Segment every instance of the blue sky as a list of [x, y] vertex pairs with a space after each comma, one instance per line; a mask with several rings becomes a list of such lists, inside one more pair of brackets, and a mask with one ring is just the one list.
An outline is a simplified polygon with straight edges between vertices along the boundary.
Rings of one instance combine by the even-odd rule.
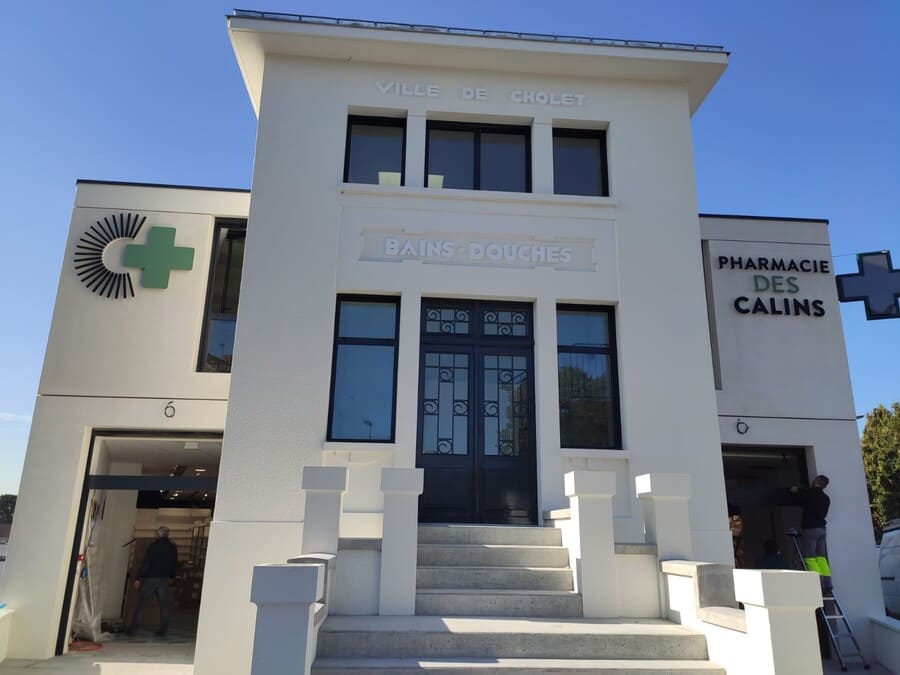
[[[0, 229], [6, 237], [0, 255], [2, 325], [0, 359], [0, 493], [17, 491], [77, 178], [245, 187], [250, 183], [256, 124], [226, 33], [224, 16], [235, 5], [210, 0], [143, 2], [58, 2], [10, 3], [2, 11], [7, 30], [0, 44]], [[700, 210], [707, 212], [828, 218], [837, 273], [855, 271], [855, 253], [889, 248], [900, 267], [900, 69], [900, 2], [871, 0], [855, 3], [818, 0], [649, 1], [566, 0], [542, 1], [459, 0], [449, 3], [402, 0], [375, 4], [351, 0], [297, 2], [252, 0], [244, 7], [320, 15], [565, 34], [722, 44], [732, 53], [728, 70], [693, 120]], [[866, 322], [861, 304], [842, 306], [857, 412], [900, 399], [900, 320]]]

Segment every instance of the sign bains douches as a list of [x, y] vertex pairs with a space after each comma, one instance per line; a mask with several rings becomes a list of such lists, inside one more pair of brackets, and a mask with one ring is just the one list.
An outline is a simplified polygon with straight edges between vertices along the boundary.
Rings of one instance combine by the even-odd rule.
[[596, 268], [594, 258], [594, 240], [562, 237], [540, 238], [520, 238], [473, 234], [465, 235], [446, 233], [421, 234], [404, 232], [368, 230], [362, 233], [362, 251], [359, 259], [363, 261], [392, 262], [417, 261], [424, 263], [452, 265], [529, 268], [546, 267], [559, 270], [578, 271], [592, 271]]

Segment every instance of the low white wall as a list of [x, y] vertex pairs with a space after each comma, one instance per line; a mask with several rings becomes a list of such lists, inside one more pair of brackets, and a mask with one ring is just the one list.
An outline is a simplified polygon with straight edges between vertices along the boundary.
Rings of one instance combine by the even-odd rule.
[[330, 587], [330, 603], [328, 609], [329, 615], [379, 615], [379, 600], [381, 560], [380, 540], [372, 540], [378, 547], [349, 549], [339, 548], [334, 581], [328, 580]]
[[878, 617], [871, 620], [875, 651], [875, 657], [878, 662], [893, 673], [900, 673], [900, 621], [886, 617]]
[[9, 640], [10, 629], [13, 617], [13, 610], [6, 608], [0, 608], [0, 664], [4, 661], [7, 655]]
[[[728, 566], [688, 561], [667, 561], [662, 563], [662, 571], [665, 581], [669, 619], [706, 634], [710, 660], [725, 668], [728, 675], [776, 675], [799, 673], [806, 675], [821, 675], [822, 671], [814, 611], [822, 603], [818, 577], [814, 573], [779, 570], [733, 570], [733, 588], [726, 573]], [[744, 611], [735, 608], [736, 601], [744, 604]]]
[[615, 559], [617, 575], [617, 600], [618, 616], [625, 618], [658, 618], [660, 606], [658, 576], [658, 565], [655, 547], [641, 544], [617, 544]]

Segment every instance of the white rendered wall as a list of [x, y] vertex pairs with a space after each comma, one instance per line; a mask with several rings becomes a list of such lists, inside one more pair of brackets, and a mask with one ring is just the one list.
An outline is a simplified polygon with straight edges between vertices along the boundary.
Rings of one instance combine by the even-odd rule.
[[[718, 255], [832, 260], [825, 222], [742, 220], [704, 216], [700, 221], [709, 249], [722, 388], [718, 393], [722, 444], [732, 445], [805, 447], [810, 478], [820, 473], [829, 476], [828, 552], [836, 593], [864, 644], [869, 646], [870, 632], [868, 617], [885, 614], [867, 496], [840, 315], [833, 273], [793, 273], [800, 291], [795, 294], [754, 293], [753, 276], [767, 272], [715, 269]], [[825, 315], [820, 317], [739, 314], [732, 305], [736, 296], [782, 297], [822, 299]], [[738, 418], [750, 425], [745, 434], [738, 433]]]
[[[197, 369], [209, 273], [215, 216], [246, 217], [250, 194], [240, 192], [225, 192], [79, 183], [66, 248], [38, 395], [128, 396], [176, 399], [189, 398], [225, 400], [228, 395], [229, 375], [220, 373], [200, 373]], [[147, 289], [140, 287], [140, 270], [130, 269], [136, 297], [116, 300], [91, 293], [74, 274], [74, 250], [80, 236], [98, 219], [120, 213], [137, 213], [148, 218], [134, 243], [142, 244], [152, 226], [175, 227], [175, 246], [194, 247], [193, 270], [171, 272], [168, 289]]]
[[162, 413], [164, 400], [40, 396], [36, 403], [6, 564], [0, 589], [0, 595], [16, 613], [12, 628], [9, 657], [18, 658], [49, 658], [54, 652], [73, 542], [92, 428], [121, 429], [157, 429], [169, 431], [208, 431], [223, 427], [226, 404], [222, 401], [181, 400], [177, 417], [168, 421]]
[[[48, 658], [54, 653], [92, 430], [140, 430], [148, 432], [223, 431], [229, 374], [196, 372], [205, 303], [215, 216], [246, 216], [249, 197], [247, 193], [81, 183], [78, 188], [24, 466], [6, 566], [0, 585], [0, 595], [15, 611], [10, 644], [11, 657]], [[78, 238], [98, 218], [124, 212], [139, 213], [148, 217], [136, 243], [143, 243], [150, 226], [176, 227], [176, 245], [195, 247], [193, 270], [172, 272], [168, 289], [143, 289], [134, 270], [135, 297], [127, 300], [108, 299], [91, 293], [74, 274], [73, 255]], [[165, 416], [167, 402], [174, 401], [175, 417]]]
[[[249, 552], [242, 535], [249, 527], [298, 529], [304, 517], [298, 478], [303, 465], [335, 464], [351, 466], [343, 535], [379, 536], [381, 497], [375, 487], [382, 466], [414, 467], [418, 376], [419, 304], [421, 297], [467, 297], [535, 302], [535, 365], [540, 509], [562, 506], [564, 459], [559, 447], [555, 306], [559, 301], [617, 305], [624, 454], [614, 456], [629, 496], [633, 475], [648, 472], [692, 473], [696, 484], [707, 486], [693, 501], [695, 552], [712, 561], [731, 560], [700, 255], [687, 91], [673, 85], [528, 77], [294, 59], [269, 55], [265, 69], [235, 359], [211, 548], [245, 557], [247, 573], [220, 580], [208, 572], [195, 665], [198, 675], [249, 665], [250, 649], [241, 627], [251, 623], [249, 564], [279, 560]], [[325, 443], [336, 293], [341, 291], [402, 296], [395, 444]], [[536, 129], [534, 194], [426, 190], [411, 183], [422, 171], [425, 118], [534, 124]], [[380, 229], [422, 233], [578, 236], [594, 239], [595, 272], [467, 267], [360, 261], [363, 229]], [[342, 186], [347, 112], [409, 115], [407, 187]], [[545, 165], [552, 157], [547, 129], [552, 125], [609, 125], [611, 199], [552, 196]], [[584, 107], [563, 109], [511, 103], [505, 96], [477, 102], [462, 100], [457, 93], [467, 83], [502, 92], [514, 87], [586, 92]], [[389, 96], [375, 85], [380, 79], [435, 82], [443, 93], [436, 99]], [[632, 495], [619, 503], [624, 537], [641, 538]], [[232, 616], [234, 626], [206, 633], [205, 621], [216, 621], [206, 599], [216, 597], [216, 614]], [[587, 452], [586, 458], [606, 458], [609, 453]], [[223, 642], [235, 647], [227, 655], [220, 649]]]

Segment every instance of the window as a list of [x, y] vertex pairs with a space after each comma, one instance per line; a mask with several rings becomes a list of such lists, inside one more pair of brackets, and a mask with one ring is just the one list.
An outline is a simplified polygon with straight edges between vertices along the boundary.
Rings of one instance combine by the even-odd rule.
[[529, 192], [531, 188], [530, 163], [530, 129], [526, 127], [500, 126], [491, 126], [457, 123], [432, 122], [428, 124], [426, 158], [427, 187], [522, 192]]
[[613, 313], [611, 309], [573, 305], [558, 305], [557, 310], [558, 363], [561, 448], [621, 448], [618, 404], [618, 387], [615, 354]]
[[348, 123], [344, 177], [344, 182], [389, 185], [404, 185], [405, 133], [405, 118], [392, 118], [349, 116]]
[[606, 132], [601, 130], [553, 129], [553, 138], [554, 194], [597, 196], [609, 196], [606, 149]]
[[202, 347], [198, 367], [200, 372], [231, 372], [231, 367], [243, 261], [246, 221], [240, 220], [217, 220], [215, 231], [204, 327], [201, 343]]
[[397, 298], [346, 295], [338, 297], [328, 433], [328, 441], [394, 441], [395, 393], [399, 315], [399, 302]]

